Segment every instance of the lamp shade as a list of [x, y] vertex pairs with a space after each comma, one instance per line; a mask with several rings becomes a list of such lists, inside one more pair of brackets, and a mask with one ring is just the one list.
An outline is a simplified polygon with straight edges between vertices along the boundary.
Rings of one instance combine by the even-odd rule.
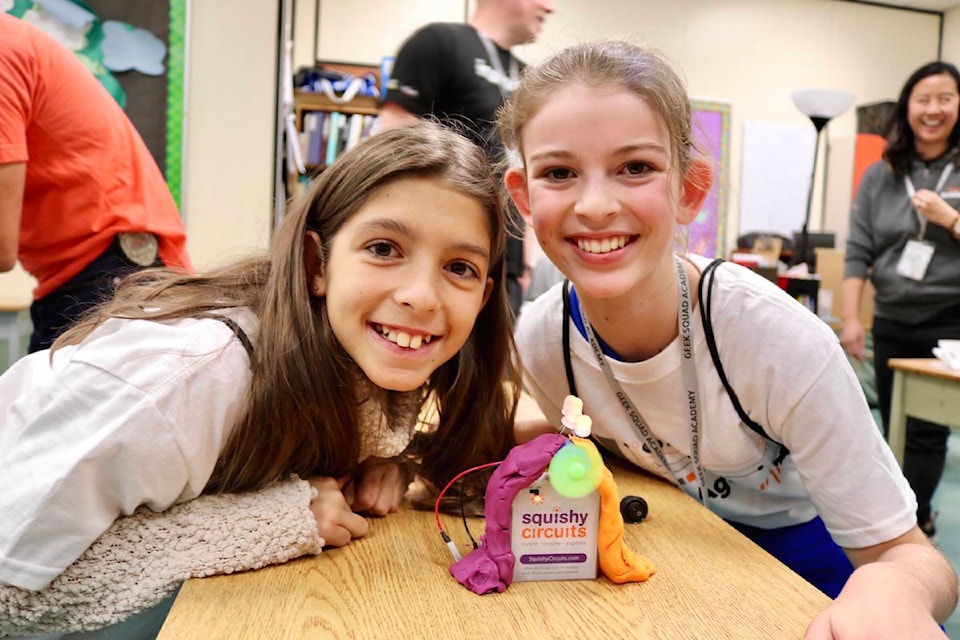
[[795, 105], [801, 112], [809, 117], [830, 119], [839, 115], [848, 109], [853, 104], [856, 97], [854, 93], [848, 91], [828, 89], [805, 89], [792, 92], [791, 97]]

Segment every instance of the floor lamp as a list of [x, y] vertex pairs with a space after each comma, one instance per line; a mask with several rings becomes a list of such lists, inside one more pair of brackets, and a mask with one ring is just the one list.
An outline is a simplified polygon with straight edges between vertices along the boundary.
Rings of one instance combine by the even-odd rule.
[[[797, 264], [806, 260], [809, 238], [809, 232], [808, 228], [811, 212], [815, 178], [821, 133], [831, 119], [846, 111], [853, 103], [856, 95], [847, 91], [827, 89], [807, 89], [791, 92], [791, 97], [796, 107], [805, 115], [809, 117], [816, 129], [816, 138], [812, 171], [809, 185], [805, 216], [798, 245], [795, 249], [793, 264]], [[826, 187], [826, 174], [824, 180], [824, 190]]]

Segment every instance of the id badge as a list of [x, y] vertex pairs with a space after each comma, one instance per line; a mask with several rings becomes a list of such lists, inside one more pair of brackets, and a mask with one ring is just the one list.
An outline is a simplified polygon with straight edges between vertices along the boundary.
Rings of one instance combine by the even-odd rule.
[[934, 254], [934, 245], [926, 241], [912, 239], [907, 242], [896, 268], [896, 272], [900, 275], [907, 278], [921, 282]]

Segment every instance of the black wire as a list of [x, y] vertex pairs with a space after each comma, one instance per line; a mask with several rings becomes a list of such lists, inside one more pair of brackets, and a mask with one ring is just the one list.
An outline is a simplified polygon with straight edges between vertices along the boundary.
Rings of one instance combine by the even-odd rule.
[[465, 511], [465, 504], [464, 500], [465, 496], [464, 487], [464, 481], [462, 478], [459, 483], [460, 487], [460, 508], [461, 516], [464, 528], [471, 542], [474, 550], [478, 548], [478, 544], [472, 535], [468, 526]]

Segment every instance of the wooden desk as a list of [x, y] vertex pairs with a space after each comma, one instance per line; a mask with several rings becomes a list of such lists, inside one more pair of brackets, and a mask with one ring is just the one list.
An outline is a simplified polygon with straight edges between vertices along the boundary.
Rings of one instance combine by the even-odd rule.
[[[625, 539], [634, 550], [652, 559], [659, 571], [648, 582], [616, 586], [605, 578], [585, 581], [513, 583], [504, 593], [479, 596], [458, 584], [448, 572], [451, 556], [438, 535], [432, 513], [406, 510], [372, 521], [368, 537], [317, 556], [247, 573], [188, 581], [180, 592], [157, 640], [372, 638], [452, 640], [502, 638], [606, 638], [709, 639], [800, 638], [811, 619], [830, 602], [827, 597], [674, 486], [645, 475], [616, 468], [621, 495], [641, 495], [649, 502], [650, 514], [645, 522], [626, 526]], [[444, 517], [444, 527], [464, 552], [468, 541], [457, 518]], [[482, 530], [480, 519], [469, 520], [475, 538]]]
[[935, 358], [900, 358], [889, 360], [889, 367], [894, 371], [888, 443], [897, 460], [902, 466], [905, 445], [906, 423], [908, 416], [922, 419], [960, 429], [960, 372], [953, 371]]

